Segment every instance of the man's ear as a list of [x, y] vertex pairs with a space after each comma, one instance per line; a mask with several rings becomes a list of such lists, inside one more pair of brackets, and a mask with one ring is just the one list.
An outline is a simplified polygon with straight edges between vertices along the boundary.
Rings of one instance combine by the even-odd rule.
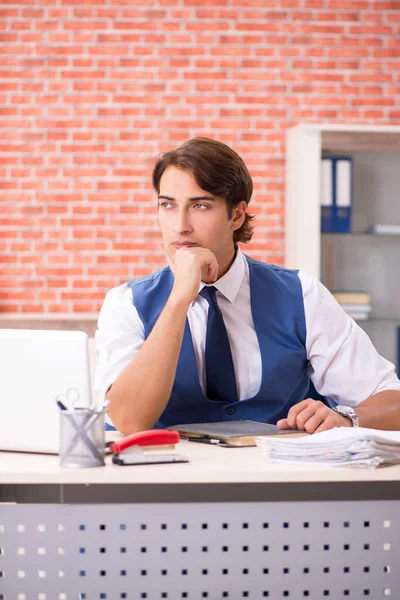
[[239, 229], [243, 225], [246, 215], [246, 208], [247, 206], [245, 201], [242, 201], [232, 209], [232, 224], [233, 228], [235, 231]]

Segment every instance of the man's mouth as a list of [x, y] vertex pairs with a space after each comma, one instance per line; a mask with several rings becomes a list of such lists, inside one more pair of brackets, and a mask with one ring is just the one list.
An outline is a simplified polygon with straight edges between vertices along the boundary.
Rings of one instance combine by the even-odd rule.
[[199, 245], [197, 243], [185, 242], [173, 242], [172, 245], [177, 249], [187, 247], [195, 247]]

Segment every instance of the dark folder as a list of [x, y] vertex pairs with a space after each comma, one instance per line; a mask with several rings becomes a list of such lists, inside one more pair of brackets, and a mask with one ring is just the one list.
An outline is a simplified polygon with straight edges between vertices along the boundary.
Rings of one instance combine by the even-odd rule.
[[307, 435], [305, 431], [288, 429], [286, 430], [278, 429], [277, 425], [247, 420], [205, 423], [179, 424], [167, 428], [176, 430], [185, 438], [194, 441], [219, 444], [225, 446], [237, 447], [238, 446], [255, 446], [257, 437], [261, 436], [278, 435], [289, 435], [294, 436]]

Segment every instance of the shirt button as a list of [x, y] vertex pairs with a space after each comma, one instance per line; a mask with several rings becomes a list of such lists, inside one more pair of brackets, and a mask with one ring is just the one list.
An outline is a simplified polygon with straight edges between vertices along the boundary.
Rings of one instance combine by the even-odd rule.
[[228, 407], [230, 408], [227, 408], [227, 413], [230, 415], [232, 415], [236, 413], [236, 409], [232, 407]]

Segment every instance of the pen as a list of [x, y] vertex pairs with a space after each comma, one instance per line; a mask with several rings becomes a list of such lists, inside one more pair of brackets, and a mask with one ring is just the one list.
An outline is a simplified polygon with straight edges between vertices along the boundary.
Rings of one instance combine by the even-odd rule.
[[187, 438], [187, 441], [203, 443], [212, 444], [216, 445], [224, 443], [223, 440], [214, 438], [207, 438], [198, 437], [194, 438]]

